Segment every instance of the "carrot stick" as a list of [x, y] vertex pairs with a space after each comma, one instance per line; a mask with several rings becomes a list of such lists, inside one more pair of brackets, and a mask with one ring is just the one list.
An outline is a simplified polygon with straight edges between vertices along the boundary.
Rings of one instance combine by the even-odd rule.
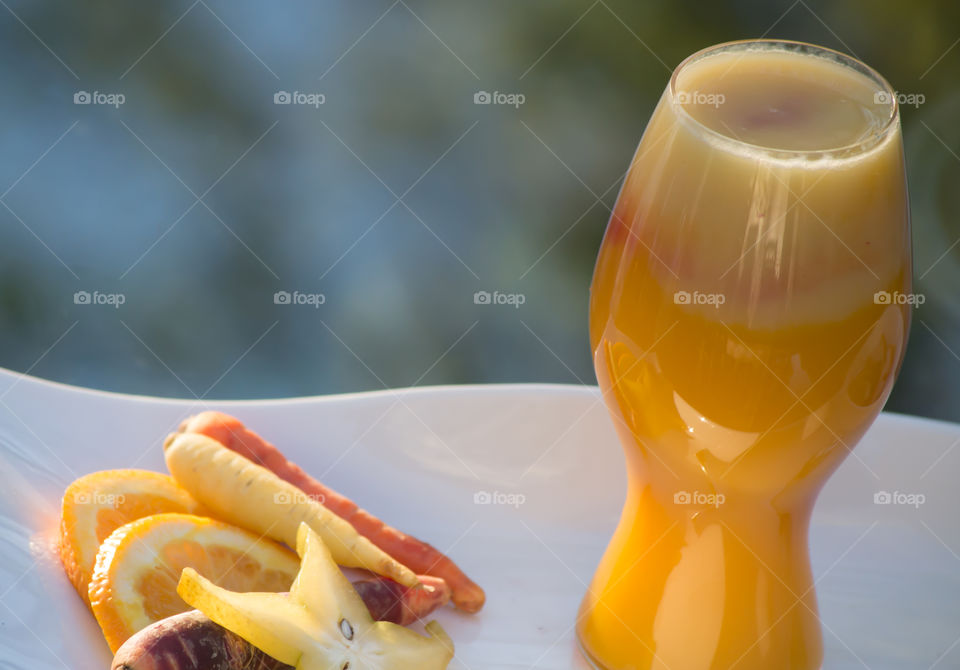
[[351, 524], [357, 531], [390, 556], [417, 573], [441, 578], [450, 586], [453, 602], [457, 608], [467, 612], [479, 612], [485, 601], [484, 591], [464, 574], [452, 560], [430, 545], [387, 525], [349, 499], [312, 478], [297, 465], [287, 460], [279, 449], [246, 427], [239, 419], [221, 412], [207, 411], [186, 419], [180, 426], [180, 432], [201, 433], [219, 442], [229, 449], [266, 468], [320, 502], [328, 509]]
[[302, 521], [316, 532], [339, 565], [366, 569], [391, 578], [407, 586], [419, 586], [419, 582], [412, 571], [361, 535], [347, 522], [268, 469], [227, 448], [213, 438], [198, 433], [176, 433], [169, 436], [164, 444], [164, 457], [171, 475], [192, 497], [219, 519], [295, 547], [300, 526]]

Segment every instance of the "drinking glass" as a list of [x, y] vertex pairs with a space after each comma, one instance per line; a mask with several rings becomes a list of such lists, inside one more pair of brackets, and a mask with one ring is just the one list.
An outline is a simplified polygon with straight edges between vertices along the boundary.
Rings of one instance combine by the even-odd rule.
[[591, 287], [590, 330], [597, 379], [625, 451], [628, 491], [620, 521], [583, 600], [576, 626], [584, 655], [598, 668], [685, 670], [812, 670], [822, 667], [822, 637], [808, 553], [808, 526], [817, 493], [881, 411], [901, 364], [910, 321], [911, 260], [908, 206], [897, 96], [881, 76], [857, 60], [828, 49], [796, 42], [761, 40], [717, 45], [692, 55], [677, 67], [649, 122], [627, 174], [601, 246]]

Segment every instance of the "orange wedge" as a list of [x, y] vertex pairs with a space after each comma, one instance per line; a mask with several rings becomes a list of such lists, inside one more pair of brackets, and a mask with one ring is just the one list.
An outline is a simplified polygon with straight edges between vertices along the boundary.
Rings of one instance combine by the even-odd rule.
[[200, 506], [168, 475], [143, 470], [124, 469], [97, 472], [81, 477], [68, 486], [63, 496], [60, 535], [60, 557], [68, 577], [82, 598], [89, 606], [88, 587], [100, 545], [115, 529], [133, 520], [158, 513], [173, 512], [197, 514], [201, 512]]
[[238, 592], [260, 591], [273, 592], [289, 591], [300, 567], [297, 555], [279, 544], [228, 524], [197, 516], [172, 513], [145, 517], [120, 527], [107, 538], [100, 548], [89, 590], [90, 605], [113, 653], [132, 635], [158, 620], [191, 609], [177, 594], [177, 586], [183, 569], [189, 567], [219, 586]]

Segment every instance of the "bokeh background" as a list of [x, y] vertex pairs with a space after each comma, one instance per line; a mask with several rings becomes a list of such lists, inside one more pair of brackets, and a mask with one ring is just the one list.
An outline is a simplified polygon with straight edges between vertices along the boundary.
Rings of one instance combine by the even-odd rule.
[[[884, 73], [896, 89], [924, 102], [903, 109], [914, 222], [916, 277], [927, 302], [916, 311], [907, 360], [887, 409], [960, 420], [960, 6], [956, 2], [828, 1], [639, 2], [626, 0], [442, 2], [423, 1], [236, 3], [214, 0], [127, 4], [111, 2], [47, 3], [3, 0], [0, 19], [0, 365], [50, 379], [115, 391], [179, 397], [242, 398], [294, 396], [424, 384], [540, 381], [593, 383], [586, 328], [588, 286], [595, 254], [624, 170], [671, 70], [688, 54], [716, 42], [763, 36], [813, 41], [855, 55]], [[79, 291], [123, 294], [122, 306], [74, 303]], [[475, 303], [477, 291], [522, 295], [523, 305]], [[323, 304], [276, 304], [277, 291], [323, 296]], [[499, 94], [491, 105], [474, 103], [481, 91]], [[280, 91], [303, 104], [275, 104]]]

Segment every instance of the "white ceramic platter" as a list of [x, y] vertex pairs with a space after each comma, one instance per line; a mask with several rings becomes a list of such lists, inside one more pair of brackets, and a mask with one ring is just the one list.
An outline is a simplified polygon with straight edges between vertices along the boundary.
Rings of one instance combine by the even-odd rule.
[[[60, 385], [0, 370], [0, 668], [98, 670], [108, 669], [111, 658], [96, 625], [64, 577], [50, 547], [64, 487], [77, 476], [99, 469], [138, 467], [164, 471], [161, 441], [185, 416], [210, 407], [232, 412], [280, 447], [308, 471], [394, 525], [443, 549], [486, 589], [489, 603], [479, 615], [469, 616], [445, 609], [437, 615], [458, 646], [454, 667], [481, 670], [516, 668], [585, 669], [572, 636], [577, 605], [616, 521], [625, 488], [621, 450], [596, 388], [534, 385], [444, 387], [301, 399], [241, 402], [176, 401], [102, 393]], [[814, 516], [811, 540], [827, 654], [826, 669], [913, 670], [960, 668], [960, 452], [960, 426], [888, 414], [881, 417], [824, 490]], [[874, 504], [876, 492], [923, 494], [923, 505]]]

